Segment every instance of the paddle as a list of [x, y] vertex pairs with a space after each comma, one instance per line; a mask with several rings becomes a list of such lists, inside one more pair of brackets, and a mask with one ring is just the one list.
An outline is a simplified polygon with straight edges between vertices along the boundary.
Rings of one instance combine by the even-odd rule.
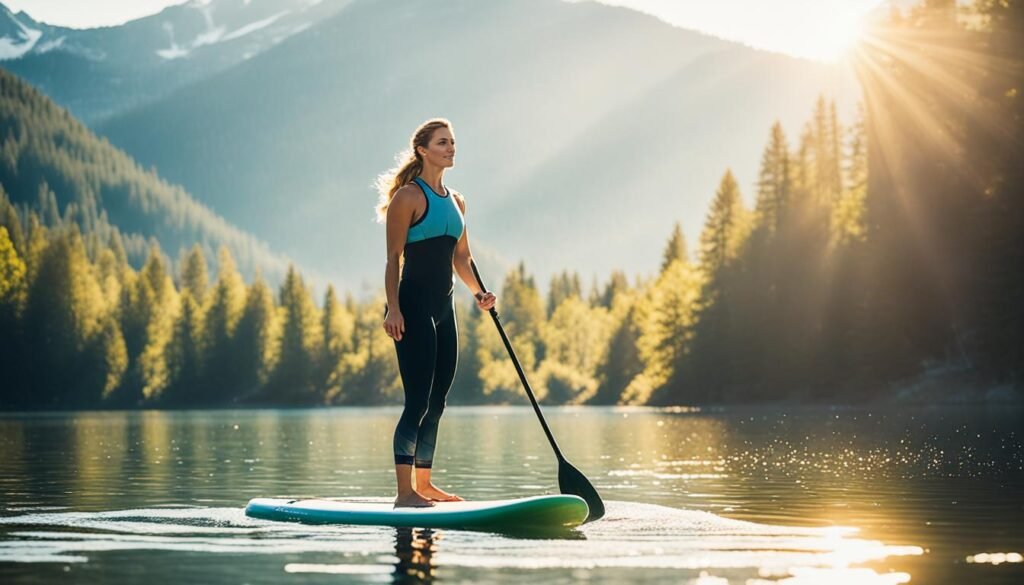
[[[492, 307], [489, 311], [529, 398], [550, 444], [553, 449], [558, 460], [558, 478], [560, 491], [564, 494], [576, 495], [584, 499], [589, 507], [589, 513], [586, 522], [596, 520], [602, 517], [605, 512], [603, 501], [590, 481], [577, 469], [566, 460], [556, 442], [547, 424], [532, 390], [498, 317], [496, 309]], [[478, 283], [482, 290], [487, 291], [478, 271], [475, 261], [471, 261], [471, 267]]]

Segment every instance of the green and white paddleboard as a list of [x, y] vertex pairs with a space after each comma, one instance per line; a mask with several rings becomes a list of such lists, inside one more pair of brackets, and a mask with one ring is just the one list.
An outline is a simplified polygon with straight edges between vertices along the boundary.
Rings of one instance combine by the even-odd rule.
[[485, 501], [437, 502], [435, 506], [426, 508], [394, 507], [392, 502], [369, 502], [321, 499], [303, 499], [253, 498], [245, 508], [246, 515], [260, 519], [321, 524], [348, 524], [430, 528], [450, 528], [476, 530], [510, 531], [514, 530], [571, 528], [582, 524], [590, 512], [584, 499], [574, 495], [543, 495], [516, 499]]

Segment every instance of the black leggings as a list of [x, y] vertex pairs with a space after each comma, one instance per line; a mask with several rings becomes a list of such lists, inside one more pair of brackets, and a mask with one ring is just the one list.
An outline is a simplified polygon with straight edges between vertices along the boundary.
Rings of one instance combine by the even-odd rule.
[[437, 436], [439, 420], [444, 410], [446, 397], [453, 381], [458, 359], [458, 336], [453, 291], [445, 295], [429, 295], [409, 281], [403, 280], [399, 286], [399, 303], [405, 323], [405, 330], [400, 341], [395, 341], [399, 368], [404, 388], [405, 404], [394, 435], [394, 463], [426, 468], [431, 468]]

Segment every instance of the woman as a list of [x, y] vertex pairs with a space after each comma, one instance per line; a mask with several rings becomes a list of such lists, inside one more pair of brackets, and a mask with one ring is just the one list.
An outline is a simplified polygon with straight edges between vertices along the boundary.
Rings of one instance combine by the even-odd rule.
[[[387, 302], [383, 326], [388, 335], [394, 339], [405, 396], [405, 405], [394, 435], [394, 454], [398, 492], [394, 506], [429, 507], [436, 501], [462, 501], [460, 497], [441, 490], [431, 482], [431, 469], [439, 422], [456, 369], [458, 349], [457, 327], [454, 310], [454, 270], [474, 294], [480, 309], [489, 311], [496, 303], [495, 295], [480, 290], [471, 268], [472, 259], [465, 222], [465, 200], [460, 194], [449, 191], [443, 184], [444, 170], [454, 166], [455, 142], [450, 122], [440, 118], [427, 121], [417, 129], [400, 165], [377, 179], [381, 200], [377, 207], [378, 219], [386, 224], [387, 260], [385, 275]], [[404, 264], [399, 283], [399, 261], [404, 254]]]

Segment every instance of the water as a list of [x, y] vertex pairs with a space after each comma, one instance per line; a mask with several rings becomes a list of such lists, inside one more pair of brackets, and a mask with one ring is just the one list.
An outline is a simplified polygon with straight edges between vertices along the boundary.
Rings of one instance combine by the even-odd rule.
[[[693, 583], [699, 585], [849, 583], [1023, 583], [1024, 451], [1019, 407], [850, 408], [819, 408], [695, 410], [548, 408], [549, 424], [570, 461], [593, 481], [607, 503], [607, 517], [560, 537], [545, 539], [461, 531], [303, 525], [252, 520], [242, 513], [247, 499], [258, 496], [384, 498], [393, 493], [391, 437], [399, 412], [394, 408], [252, 411], [109, 412], [0, 415], [0, 580], [6, 584], [67, 582], [84, 583], [311, 583], [648, 582]], [[474, 500], [557, 492], [556, 464], [532, 411], [525, 408], [450, 408], [443, 419], [434, 474], [438, 485]]]

